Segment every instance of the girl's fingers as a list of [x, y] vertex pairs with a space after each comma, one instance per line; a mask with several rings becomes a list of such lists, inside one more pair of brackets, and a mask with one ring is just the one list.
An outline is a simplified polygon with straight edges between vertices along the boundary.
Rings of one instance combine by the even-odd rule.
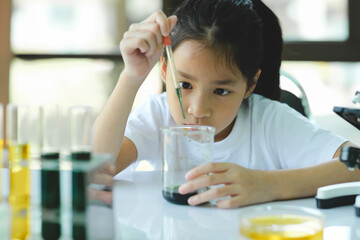
[[113, 200], [112, 192], [103, 191], [94, 189], [93, 188], [89, 188], [88, 191], [89, 197], [90, 199], [100, 201], [105, 203], [111, 206], [112, 206], [112, 198]]
[[91, 182], [97, 184], [108, 186], [112, 186], [114, 182], [113, 176], [110, 175], [105, 173], [94, 173], [93, 177]]
[[177, 16], [172, 16], [168, 18], [166, 16], [162, 11], [157, 11], [148, 18], [142, 22], [136, 24], [132, 24], [129, 29], [124, 35], [123, 40], [128, 40], [132, 42], [128, 43], [122, 43], [121, 48], [129, 49], [130, 55], [134, 50], [139, 49], [141, 53], [145, 54], [146, 56], [150, 56], [163, 47], [163, 36], [168, 36], [170, 32], [175, 25], [177, 21]]
[[210, 162], [212, 163], [207, 163], [201, 166], [195, 168], [189, 171], [185, 176], [186, 179], [188, 180], [192, 180], [202, 175], [210, 173], [220, 173], [229, 170], [232, 164], [230, 163], [218, 163]]
[[226, 199], [222, 200], [218, 200], [216, 203], [217, 207], [226, 209], [231, 208], [243, 206], [250, 204], [250, 202], [245, 202], [242, 197], [238, 196], [234, 197], [233, 197]]
[[106, 172], [107, 173], [112, 176], [115, 176], [116, 174], [116, 172], [115, 165], [111, 163], [107, 163], [109, 164], [106, 164], [104, 169]]
[[138, 50], [143, 54], [155, 49], [157, 49], [156, 44], [153, 40], [145, 39], [149, 36], [148, 35], [143, 33], [143, 32], [136, 33], [132, 32], [127, 34], [126, 39], [124, 39], [121, 43], [121, 50], [126, 51], [125, 54], [131, 54]]
[[137, 34], [140, 32], [148, 32], [153, 34], [154, 35], [149, 34], [149, 36], [150, 36], [156, 40], [156, 45], [158, 48], [162, 46], [163, 42], [163, 38], [161, 34], [159, 25], [155, 23], [143, 23], [141, 24], [133, 24], [131, 25], [127, 34], [131, 33], [136, 34]]
[[232, 185], [228, 185], [228, 186], [219, 187], [210, 189], [204, 192], [197, 194], [193, 196], [188, 199], [188, 203], [191, 205], [196, 205], [207, 202], [214, 199], [223, 197], [231, 195], [234, 195], [236, 190], [235, 189]]
[[171, 30], [168, 19], [164, 12], [160, 10], [157, 11], [151, 15], [146, 19], [142, 22], [154, 22], [158, 24], [159, 24], [160, 29], [162, 36], [167, 36], [169, 35]]
[[197, 190], [201, 188], [217, 185], [222, 184], [230, 184], [232, 180], [230, 175], [225, 173], [216, 173], [218, 174], [204, 175], [202, 176], [189, 182], [185, 183], [180, 186], [179, 191], [182, 194], [184, 194], [192, 192]]
[[170, 31], [174, 28], [176, 24], [178, 19], [177, 16], [173, 15], [169, 17], [168, 20], [168, 21], [170, 25]]

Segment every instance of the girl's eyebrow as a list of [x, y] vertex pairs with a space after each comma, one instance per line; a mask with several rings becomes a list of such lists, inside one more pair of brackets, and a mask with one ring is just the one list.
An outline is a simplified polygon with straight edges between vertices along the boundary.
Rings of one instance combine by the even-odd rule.
[[196, 77], [190, 75], [184, 72], [177, 70], [178, 74], [187, 79], [192, 80], [197, 80]]
[[[217, 80], [211, 81], [212, 84], [219, 85], [231, 85], [236, 83], [238, 81], [234, 79], [225, 79], [223, 80]], [[177, 71], [180, 76], [187, 79], [197, 81], [197, 78], [191, 75], [184, 72], [177, 70], [179, 71]]]
[[236, 83], [237, 81], [233, 79], [227, 79], [225, 80], [218, 80], [212, 81], [213, 84], [220, 85], [231, 85]]

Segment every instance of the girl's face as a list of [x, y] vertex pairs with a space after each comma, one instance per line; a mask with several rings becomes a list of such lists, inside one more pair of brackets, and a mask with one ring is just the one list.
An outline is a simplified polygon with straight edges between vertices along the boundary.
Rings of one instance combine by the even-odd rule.
[[186, 119], [183, 119], [179, 101], [175, 90], [170, 67], [170, 64], [167, 64], [165, 79], [170, 110], [172, 116], [177, 124], [182, 125], [206, 125], [215, 127], [216, 131], [215, 136], [215, 141], [220, 141], [227, 137], [230, 133], [234, 124], [236, 116], [244, 98], [248, 97], [255, 87], [255, 84], [248, 89], [246, 79], [241, 73], [237, 74], [233, 73], [230, 68], [224, 67], [225, 64], [219, 64], [214, 53], [209, 49], [204, 47], [199, 43], [193, 40], [187, 40], [180, 44], [174, 52], [174, 59], [180, 83]]

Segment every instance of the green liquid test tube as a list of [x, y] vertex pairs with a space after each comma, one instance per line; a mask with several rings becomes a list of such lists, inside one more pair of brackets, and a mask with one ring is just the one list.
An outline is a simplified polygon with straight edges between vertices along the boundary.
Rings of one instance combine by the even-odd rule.
[[41, 128], [42, 132], [41, 153], [41, 161], [42, 165], [41, 174], [41, 196], [42, 218], [42, 235], [43, 239], [58, 239], [61, 235], [60, 212], [61, 208], [60, 193], [60, 175], [59, 160], [60, 156], [59, 151], [59, 134], [60, 120], [59, 107], [56, 105], [45, 105], [41, 107]]
[[[91, 143], [91, 129], [93, 121], [93, 117], [92, 108], [85, 106], [75, 106], [70, 109], [70, 136], [71, 158], [73, 162], [84, 164], [91, 161], [91, 152], [92, 148]], [[77, 169], [73, 169], [72, 176], [72, 197], [73, 219], [73, 239], [86, 239], [86, 218], [87, 196], [87, 172], [83, 169], [79, 168]]]

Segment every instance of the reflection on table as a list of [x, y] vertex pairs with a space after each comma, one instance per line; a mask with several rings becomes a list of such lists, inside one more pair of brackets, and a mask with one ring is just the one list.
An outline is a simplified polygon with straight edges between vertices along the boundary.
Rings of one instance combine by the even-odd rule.
[[[44, 165], [40, 162], [34, 159], [28, 167], [30, 176], [30, 200], [28, 204], [15, 204], [9, 201], [9, 194], [11, 186], [10, 181], [10, 168], [6, 165], [0, 169], [1, 191], [2, 198], [0, 202], [0, 239], [74, 239], [107, 239], [111, 240], [115, 238], [114, 231], [113, 211], [111, 206], [112, 192], [107, 191], [103, 191], [104, 186], [101, 182], [103, 174], [112, 158], [111, 156], [105, 156], [101, 161], [93, 162], [101, 156], [97, 155], [95, 160], [90, 162], [84, 166], [76, 166], [76, 162], [63, 160], [60, 165], [55, 168], [49, 168], [49, 176], [55, 172], [60, 180], [60, 194], [56, 196], [61, 203], [57, 208], [44, 208], [41, 195], [50, 193], [44, 192], [43, 183], [40, 179], [43, 177]], [[73, 187], [74, 177], [74, 173], [81, 173], [83, 185], [84, 199], [84, 209], [80, 211], [73, 208], [74, 198], [80, 194], [74, 195]], [[51, 182], [52, 178], [48, 178], [47, 183]], [[81, 191], [81, 188], [77, 188], [76, 191]]]
[[[126, 171], [120, 175], [113, 188], [113, 207], [98, 201], [89, 201], [86, 222], [87, 239], [162, 239], [166, 240], [177, 239], [244, 239], [239, 235], [238, 216], [241, 211], [255, 206], [232, 209], [219, 209], [212, 205], [192, 206], [175, 205], [164, 200], [162, 196], [162, 182], [161, 171]], [[10, 239], [16, 233], [22, 234], [23, 229], [30, 233], [31, 239], [42, 239], [41, 226], [41, 211], [39, 201], [39, 188], [34, 186], [39, 186], [39, 171], [34, 170], [31, 175], [32, 179], [32, 201], [31, 208], [16, 215], [12, 214], [10, 206], [4, 199], [0, 204], [0, 239]], [[360, 218], [356, 217], [353, 206], [346, 206], [331, 209], [321, 210], [326, 216], [324, 235], [324, 240], [347, 240], [360, 239]], [[62, 209], [61, 220], [61, 239], [72, 239], [72, 224], [74, 216], [68, 205], [64, 204]], [[71, 171], [62, 171], [61, 176], [62, 201], [66, 203], [66, 199], [71, 199], [70, 194]], [[270, 205], [297, 205], [316, 209], [316, 202], [314, 198], [303, 199], [266, 203]], [[2, 179], [6, 178], [6, 169], [2, 169]], [[18, 225], [22, 230], [17, 230]]]
[[[214, 239], [243, 239], [239, 234], [238, 217], [239, 213], [243, 210], [254, 206], [232, 209], [219, 209], [212, 205], [192, 206], [175, 205], [166, 201], [162, 196], [161, 171], [136, 171], [130, 174], [121, 177], [116, 181], [113, 194], [115, 223], [115, 230], [117, 239]], [[324, 240], [345, 240], [360, 239], [360, 218], [356, 217], [353, 206], [344, 206], [331, 209], [321, 210], [325, 215], [326, 219], [324, 233]], [[272, 202], [266, 204], [273, 205], [296, 205], [313, 208], [316, 208], [316, 202], [314, 198], [307, 198], [294, 200]]]

